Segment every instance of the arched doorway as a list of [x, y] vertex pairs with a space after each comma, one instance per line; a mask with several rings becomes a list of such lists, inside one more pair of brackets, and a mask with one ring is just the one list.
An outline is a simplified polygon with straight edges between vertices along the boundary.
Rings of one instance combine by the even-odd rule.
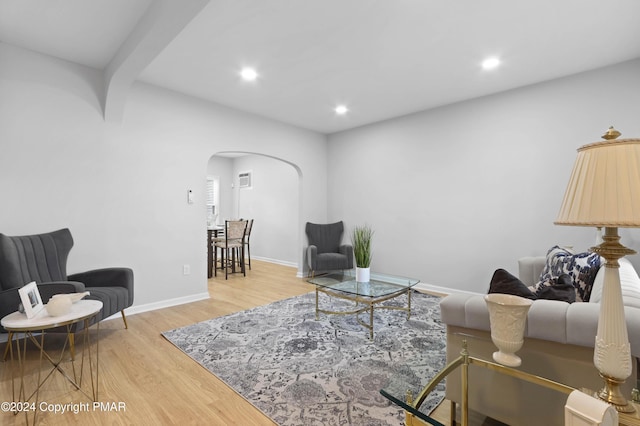
[[240, 218], [255, 219], [251, 240], [251, 254], [253, 258], [294, 267], [298, 269], [297, 276], [303, 276], [303, 244], [302, 228], [302, 175], [301, 170], [297, 165], [277, 157], [251, 152], [218, 152], [210, 157], [207, 167], [207, 176], [215, 176], [219, 181], [219, 206], [217, 206], [217, 224], [224, 224], [224, 218]]

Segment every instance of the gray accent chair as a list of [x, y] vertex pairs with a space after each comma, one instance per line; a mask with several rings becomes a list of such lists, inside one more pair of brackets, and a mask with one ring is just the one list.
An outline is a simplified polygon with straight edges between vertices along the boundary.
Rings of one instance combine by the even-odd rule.
[[353, 247], [349, 244], [342, 244], [342, 237], [344, 230], [344, 223], [342, 221], [330, 224], [322, 224], [306, 223], [306, 234], [308, 238], [309, 245], [307, 248], [307, 261], [309, 269], [309, 275], [314, 276], [318, 271], [327, 272], [325, 271], [353, 269]]
[[[43, 303], [47, 303], [51, 296], [61, 293], [90, 292], [86, 299], [101, 300], [104, 306], [94, 321], [99, 321], [120, 311], [126, 328], [127, 324], [124, 309], [131, 306], [134, 298], [133, 281], [133, 271], [128, 268], [106, 268], [71, 275], [67, 275], [66, 267], [69, 252], [73, 246], [73, 237], [67, 228], [48, 233], [24, 236], [7, 236], [0, 233], [0, 318], [17, 310], [20, 303], [19, 288], [32, 281], [36, 281]], [[7, 332], [2, 327], [0, 332]]]

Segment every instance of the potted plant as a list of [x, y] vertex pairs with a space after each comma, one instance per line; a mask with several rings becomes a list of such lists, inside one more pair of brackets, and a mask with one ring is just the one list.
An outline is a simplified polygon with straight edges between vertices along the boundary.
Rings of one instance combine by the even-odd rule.
[[365, 225], [355, 227], [352, 232], [351, 241], [353, 246], [356, 265], [356, 282], [369, 282], [370, 278], [370, 266], [372, 254], [372, 246], [371, 246], [373, 231], [370, 226], [365, 224]]

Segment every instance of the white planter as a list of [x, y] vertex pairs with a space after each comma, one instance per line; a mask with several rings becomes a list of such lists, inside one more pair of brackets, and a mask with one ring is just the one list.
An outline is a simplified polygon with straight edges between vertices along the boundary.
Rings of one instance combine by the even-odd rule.
[[370, 280], [370, 268], [364, 268], [356, 267], [356, 281], [359, 282], [369, 282]]
[[511, 367], [517, 367], [521, 365], [521, 358], [514, 354], [523, 346], [523, 337], [525, 325], [529, 308], [533, 302], [529, 299], [507, 294], [492, 293], [485, 296], [485, 300], [490, 314], [491, 336], [493, 342], [500, 351], [493, 353], [493, 359], [499, 363]]

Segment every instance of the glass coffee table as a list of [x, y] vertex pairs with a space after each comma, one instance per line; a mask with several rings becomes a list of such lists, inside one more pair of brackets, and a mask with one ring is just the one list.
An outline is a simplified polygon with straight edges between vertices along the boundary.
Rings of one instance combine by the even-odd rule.
[[[375, 273], [371, 273], [369, 282], [357, 282], [355, 276], [355, 270], [348, 270], [341, 274], [330, 274], [311, 278], [307, 281], [316, 286], [316, 321], [319, 317], [319, 313], [341, 315], [355, 314], [359, 323], [368, 329], [372, 340], [374, 330], [373, 323], [374, 309], [389, 309], [407, 311], [407, 319], [410, 319], [411, 303], [411, 290], [420, 280]], [[333, 311], [319, 308], [319, 293], [324, 293], [331, 297], [348, 300], [355, 303], [354, 309], [345, 311]], [[381, 305], [382, 302], [395, 298], [404, 294], [407, 294], [407, 306], [401, 306]], [[361, 320], [358, 315], [365, 312], [369, 313], [369, 319], [368, 323]]]

